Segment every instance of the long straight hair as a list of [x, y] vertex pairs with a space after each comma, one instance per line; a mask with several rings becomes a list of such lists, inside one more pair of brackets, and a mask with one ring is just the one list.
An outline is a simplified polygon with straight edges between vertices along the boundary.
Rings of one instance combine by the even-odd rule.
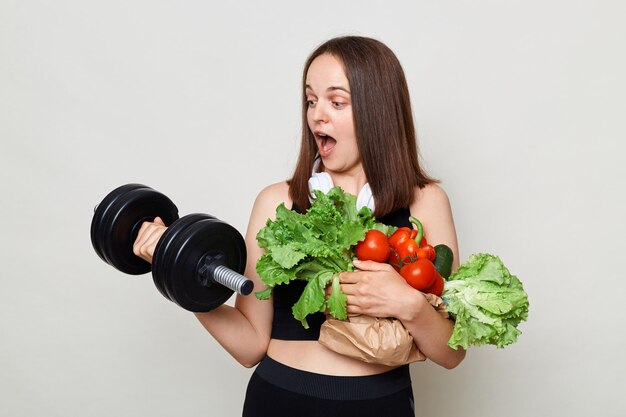
[[[330, 54], [342, 62], [350, 88], [356, 140], [365, 174], [375, 200], [375, 216], [379, 217], [398, 209], [410, 206], [413, 201], [415, 186], [422, 188], [428, 184], [437, 181], [426, 174], [420, 166], [414, 125], [407, 83], [403, 70], [396, 56], [386, 45], [374, 39], [356, 36], [345, 36], [331, 39], [319, 46], [308, 58], [304, 67], [302, 82], [302, 134], [300, 151], [295, 171], [288, 183], [290, 196], [296, 205], [302, 209], [310, 208], [308, 181], [311, 175], [317, 153], [315, 137], [308, 127], [306, 95], [305, 90], [307, 72], [314, 59], [323, 54]], [[319, 171], [323, 171], [323, 164], [320, 164]]]

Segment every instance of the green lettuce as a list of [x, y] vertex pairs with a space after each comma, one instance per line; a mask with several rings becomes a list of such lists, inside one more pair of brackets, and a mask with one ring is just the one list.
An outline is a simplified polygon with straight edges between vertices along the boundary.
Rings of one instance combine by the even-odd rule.
[[445, 284], [442, 296], [449, 314], [454, 318], [455, 322], [453, 333], [448, 342], [449, 346], [456, 349], [459, 345], [466, 349], [471, 345], [491, 344], [501, 348], [516, 341], [521, 332], [517, 328], [520, 322], [527, 320], [529, 303], [527, 295], [520, 280], [512, 275], [497, 256], [489, 254], [474, 254], [450, 276]]
[[[307, 282], [302, 294], [291, 310], [294, 316], [304, 327], [308, 328], [306, 317], [311, 314], [328, 310], [333, 317], [343, 320], [347, 318], [346, 307], [346, 296], [342, 292], [339, 284], [338, 273], [345, 271], [353, 271], [354, 267], [352, 263], [354, 246], [365, 237], [367, 231], [374, 228], [382, 231], [387, 234], [391, 233], [395, 228], [376, 222], [370, 209], [366, 207], [356, 210], [356, 196], [345, 193], [340, 187], [334, 187], [325, 194], [319, 191], [314, 191], [315, 197], [310, 208], [304, 215], [286, 208], [283, 203], [277, 207], [275, 220], [269, 220], [256, 236], [259, 246], [266, 251], [257, 261], [256, 270], [267, 288], [254, 294], [260, 299], [270, 299], [274, 286], [287, 284], [293, 280], [303, 280]], [[327, 301], [325, 295], [325, 289], [332, 282], [331, 291]]]

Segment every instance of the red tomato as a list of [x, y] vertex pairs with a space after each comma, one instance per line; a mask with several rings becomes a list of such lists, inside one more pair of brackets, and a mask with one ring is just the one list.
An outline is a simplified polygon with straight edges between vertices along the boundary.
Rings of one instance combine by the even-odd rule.
[[403, 266], [400, 270], [400, 274], [407, 282], [410, 285], [414, 288], [422, 291], [430, 287], [433, 283], [436, 277], [437, 272], [433, 263], [427, 259], [418, 259], [418, 260]]
[[355, 252], [358, 259], [363, 261], [368, 260], [379, 262], [386, 262], [389, 256], [390, 250], [386, 235], [382, 232], [378, 230], [369, 230], [366, 234], [365, 239], [356, 245]]
[[440, 297], [442, 294], [444, 287], [444, 280], [441, 275], [437, 273], [435, 279], [433, 283], [430, 287], [423, 291], [425, 293], [430, 293]]

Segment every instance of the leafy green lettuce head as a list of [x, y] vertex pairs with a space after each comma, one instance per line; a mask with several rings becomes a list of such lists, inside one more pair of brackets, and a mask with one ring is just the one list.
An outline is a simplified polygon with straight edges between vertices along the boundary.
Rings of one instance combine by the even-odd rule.
[[474, 254], [454, 272], [445, 284], [442, 296], [448, 311], [455, 319], [454, 331], [448, 343], [453, 348], [460, 346], [466, 349], [471, 345], [493, 344], [500, 348], [515, 342], [521, 333], [517, 328], [519, 322], [527, 320], [529, 303], [528, 298], [520, 280], [512, 275], [497, 256], [488, 254]]

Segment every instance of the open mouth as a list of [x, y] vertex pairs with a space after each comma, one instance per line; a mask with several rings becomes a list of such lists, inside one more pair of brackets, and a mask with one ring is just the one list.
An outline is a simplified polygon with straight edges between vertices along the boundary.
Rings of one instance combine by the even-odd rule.
[[319, 155], [323, 157], [328, 156], [337, 143], [336, 139], [330, 136], [320, 132], [314, 134], [318, 144]]

